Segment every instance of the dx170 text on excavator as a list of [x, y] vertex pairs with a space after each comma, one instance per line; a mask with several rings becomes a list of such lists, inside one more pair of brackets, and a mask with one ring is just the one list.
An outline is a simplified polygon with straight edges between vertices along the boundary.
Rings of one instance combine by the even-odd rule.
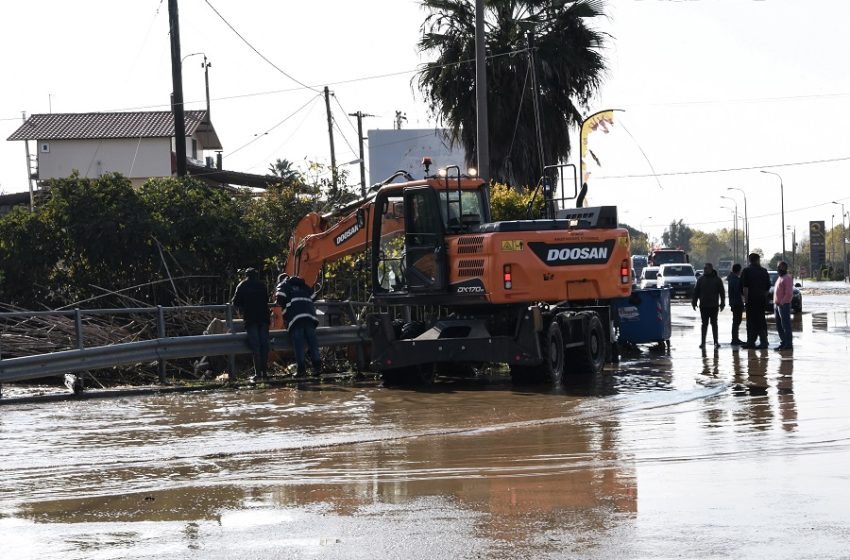
[[[581, 207], [575, 180], [568, 196], [554, 197], [553, 181], [543, 179], [545, 218], [492, 222], [488, 186], [481, 178], [464, 176], [456, 165], [437, 174], [417, 180], [402, 170], [371, 188], [366, 197], [350, 205], [335, 224], [314, 212], [304, 217], [293, 230], [285, 272], [315, 283], [324, 264], [367, 249], [374, 304], [385, 311], [367, 314], [365, 320], [370, 340], [369, 369], [382, 373], [385, 383], [428, 383], [440, 364], [507, 363], [515, 382], [562, 381], [569, 373], [599, 373], [607, 361], [618, 359], [613, 333], [616, 316], [612, 301], [631, 294], [629, 237], [626, 229], [619, 228], [616, 206]], [[565, 166], [550, 166], [545, 174], [562, 173]], [[579, 207], [565, 208], [566, 202], [579, 199]]]

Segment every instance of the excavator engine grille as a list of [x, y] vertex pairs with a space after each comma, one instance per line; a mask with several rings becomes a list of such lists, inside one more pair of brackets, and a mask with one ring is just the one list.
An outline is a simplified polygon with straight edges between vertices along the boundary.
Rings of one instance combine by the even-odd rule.
[[458, 254], [474, 254], [481, 253], [483, 249], [484, 236], [475, 236], [473, 237], [461, 237], [458, 241]]
[[478, 277], [484, 275], [484, 259], [467, 259], [458, 261], [458, 277]]

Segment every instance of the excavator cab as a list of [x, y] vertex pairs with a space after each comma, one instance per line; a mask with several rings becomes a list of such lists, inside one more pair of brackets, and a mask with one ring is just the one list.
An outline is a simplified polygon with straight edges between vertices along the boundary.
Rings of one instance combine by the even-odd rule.
[[445, 292], [447, 285], [447, 266], [445, 236], [445, 223], [438, 194], [431, 186], [423, 185], [405, 188], [401, 191], [390, 193], [379, 193], [376, 203], [388, 209], [403, 210], [404, 221], [398, 220], [395, 213], [382, 212], [376, 214], [373, 229], [373, 246], [378, 248], [373, 264], [373, 285], [377, 287], [376, 292], [391, 298], [402, 299], [409, 296]]

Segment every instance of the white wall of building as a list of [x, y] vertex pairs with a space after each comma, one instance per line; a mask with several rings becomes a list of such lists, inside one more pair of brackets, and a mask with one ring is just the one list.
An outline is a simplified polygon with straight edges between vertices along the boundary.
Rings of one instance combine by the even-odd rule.
[[78, 171], [81, 177], [95, 178], [107, 173], [116, 172], [132, 179], [145, 179], [151, 177], [171, 176], [171, 138], [144, 138], [139, 139], [69, 140], [51, 140], [39, 141], [36, 146], [38, 157], [38, 178], [42, 180], [69, 177], [74, 169]]
[[421, 178], [425, 175], [421, 163], [423, 156], [429, 156], [433, 163], [429, 174], [434, 174], [438, 169], [452, 165], [459, 165], [464, 172], [466, 168], [466, 151], [459, 145], [451, 147], [443, 129], [402, 129], [400, 130], [368, 130], [369, 166], [369, 185], [382, 181], [398, 170], [405, 170], [415, 178]]

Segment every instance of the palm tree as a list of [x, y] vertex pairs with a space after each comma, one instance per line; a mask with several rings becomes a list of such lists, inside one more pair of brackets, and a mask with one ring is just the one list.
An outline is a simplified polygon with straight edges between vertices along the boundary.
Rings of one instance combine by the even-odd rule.
[[277, 159], [274, 163], [269, 165], [269, 171], [275, 176], [280, 178], [280, 183], [284, 186], [291, 187], [303, 184], [304, 180], [303, 174], [297, 169], [293, 168], [293, 163], [286, 159]]
[[[494, 179], [514, 184], [535, 185], [542, 173], [540, 161], [550, 164], [565, 161], [570, 152], [569, 126], [580, 126], [583, 119], [582, 110], [599, 88], [605, 68], [601, 53], [606, 35], [587, 26], [585, 20], [603, 15], [603, 0], [487, 0], [485, 4], [491, 173]], [[419, 88], [429, 103], [430, 109], [450, 130], [453, 141], [460, 142], [472, 160], [476, 159], [475, 48], [475, 0], [423, 0], [423, 6], [430, 11], [423, 24], [419, 48], [421, 52], [437, 52], [437, 59], [425, 65], [417, 77]], [[538, 151], [539, 145], [532, 99], [531, 82], [535, 74], [537, 83], [542, 143], [542, 159]], [[529, 34], [533, 34], [533, 57], [529, 56]]]

